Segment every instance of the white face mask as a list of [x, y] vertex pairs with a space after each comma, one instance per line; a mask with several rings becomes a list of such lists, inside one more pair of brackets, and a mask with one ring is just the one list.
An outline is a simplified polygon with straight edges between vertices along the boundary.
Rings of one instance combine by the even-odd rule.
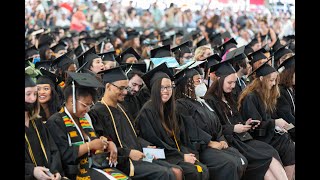
[[207, 90], [207, 88], [205, 84], [206, 83], [202, 83], [196, 86], [195, 87], [195, 95], [198, 97], [203, 97], [205, 94]]

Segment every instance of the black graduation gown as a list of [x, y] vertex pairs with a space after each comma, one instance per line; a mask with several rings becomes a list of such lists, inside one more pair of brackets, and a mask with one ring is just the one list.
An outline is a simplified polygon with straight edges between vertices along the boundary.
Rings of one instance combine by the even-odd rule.
[[[25, 132], [30, 143], [32, 150], [34, 156], [37, 164], [37, 166], [44, 166], [49, 169], [51, 170], [49, 171], [53, 173], [59, 172], [63, 178], [64, 174], [64, 172], [63, 172], [61, 160], [59, 151], [47, 128], [44, 125], [40, 119], [36, 119], [35, 122], [37, 128], [41, 138], [41, 140], [44, 146], [48, 160], [48, 163], [41, 148], [39, 139], [38, 138], [36, 131], [31, 122], [30, 120], [29, 127], [25, 127]], [[26, 140], [25, 141], [25, 179], [32, 180], [36, 178], [33, 175], [33, 170], [34, 172], [35, 165], [32, 160], [28, 149], [28, 144]]]
[[164, 148], [166, 158], [165, 161], [180, 166], [183, 170], [183, 172], [185, 179], [195, 180], [200, 179], [208, 179], [209, 175], [206, 166], [198, 162], [196, 164], [201, 166], [203, 170], [203, 173], [198, 173], [196, 166], [190, 163], [184, 162], [184, 154], [192, 153], [197, 154], [194, 151], [190, 150], [180, 142], [187, 142], [187, 138], [183, 135], [186, 135], [182, 132], [184, 131], [184, 127], [183, 123], [179, 122], [180, 132], [181, 132], [176, 138], [178, 144], [180, 149], [180, 152], [178, 149], [175, 141], [173, 136], [168, 134], [162, 126], [159, 118], [159, 114], [155, 111], [153, 106], [149, 100], [143, 107], [140, 112], [136, 119], [136, 125], [139, 136], [140, 136], [150, 142], [154, 145], [160, 148]]
[[210, 179], [220, 180], [224, 179], [233, 180], [240, 179], [245, 171], [248, 163], [245, 157], [236, 149], [229, 146], [227, 149], [220, 150], [208, 147], [207, 144], [211, 141], [226, 141], [222, 133], [222, 127], [218, 118], [215, 112], [211, 112], [205, 105], [202, 106], [199, 102], [192, 100], [188, 98], [182, 98], [177, 100], [177, 110], [178, 114], [183, 115], [183, 119], [188, 133], [192, 142], [196, 141], [200, 143], [205, 145], [200, 150], [200, 161], [205, 164], [208, 168], [210, 173]]
[[132, 117], [134, 119], [136, 118], [140, 110], [143, 106], [149, 99], [150, 97], [150, 93], [148, 89], [143, 87], [144, 88], [141, 88], [139, 92], [135, 95], [131, 95], [130, 93], [127, 94], [124, 100], [125, 101], [121, 103], [128, 112]]
[[237, 80], [235, 84], [235, 87], [232, 92], [233, 96], [233, 98], [237, 101], [239, 96], [245, 87], [246, 87], [245, 80], [241, 77], [242, 78], [237, 78]]
[[[276, 113], [278, 117], [282, 118], [288, 122], [289, 123], [291, 123], [295, 125], [295, 96], [293, 92], [291, 90], [280, 85], [279, 87], [280, 91], [280, 96], [277, 101], [277, 106]], [[294, 128], [290, 130], [289, 131], [290, 134], [292, 139], [295, 140], [295, 128]]]
[[[64, 112], [60, 113], [59, 112], [52, 115], [45, 124], [49, 130], [58, 148], [61, 155], [62, 163], [64, 169], [67, 177], [74, 180], [78, 177], [88, 177], [92, 179], [99, 180], [108, 180], [109, 178], [97, 171], [87, 166], [85, 162], [88, 162], [88, 154], [86, 153], [78, 158], [79, 146], [75, 145], [69, 145], [69, 141], [72, 133], [68, 131], [64, 122], [63, 116], [68, 115]], [[82, 133], [75, 129], [73, 134], [78, 134]], [[82, 166], [81, 168], [81, 164], [85, 164]], [[80, 168], [79, 166], [80, 163]]]
[[[93, 108], [89, 112], [95, 130], [99, 136], [104, 136], [109, 138], [115, 143], [118, 148], [118, 158], [129, 159], [129, 154], [132, 149], [138, 150], [142, 152], [142, 147], [146, 147], [151, 144], [140, 137], [136, 137], [127, 119], [120, 109], [109, 106], [110, 109], [113, 115], [118, 132], [120, 140], [124, 148], [121, 148], [120, 144], [117, 137], [112, 120], [111, 116], [106, 106], [100, 102], [97, 102]], [[160, 160], [155, 160], [151, 163], [142, 160], [138, 161], [132, 161], [134, 168], [134, 174], [133, 179], [161, 179], [165, 180], [170, 179], [174, 179], [174, 173], [169, 169], [175, 166]], [[129, 174], [130, 170], [130, 166], [128, 161], [119, 161], [118, 168], [127, 174]], [[125, 111], [128, 116], [128, 113], [125, 109]]]
[[[259, 96], [256, 92], [252, 92], [247, 95], [244, 99], [241, 105], [240, 112], [243, 119], [247, 119], [251, 118], [256, 120], [260, 120], [261, 122], [259, 126], [252, 134], [255, 139], [260, 140], [269, 144], [273, 146], [278, 152], [280, 156], [282, 162], [284, 166], [292, 165], [295, 164], [295, 146], [293, 142], [290, 138], [288, 134], [286, 133], [282, 135], [275, 133], [275, 119], [271, 119], [271, 114], [267, 112], [262, 101]], [[254, 132], [260, 129], [266, 132], [264, 136], [260, 136]]]
[[229, 144], [237, 149], [246, 157], [248, 161], [248, 165], [245, 173], [243, 179], [248, 180], [263, 180], [264, 176], [268, 169], [273, 157], [281, 161], [277, 151], [270, 145], [261, 141], [255, 140], [253, 139], [245, 141], [241, 141], [233, 130], [235, 125], [239, 123], [245, 124], [240, 114], [235, 107], [231, 107], [233, 115], [228, 115], [228, 120], [219, 102], [223, 102], [211, 95], [209, 95], [206, 101], [215, 111], [219, 118], [223, 128], [223, 133]]

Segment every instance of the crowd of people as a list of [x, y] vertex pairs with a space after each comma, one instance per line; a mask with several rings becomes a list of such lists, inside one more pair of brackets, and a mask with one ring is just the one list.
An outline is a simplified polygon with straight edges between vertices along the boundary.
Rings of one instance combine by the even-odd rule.
[[[147, 179], [180, 180], [184, 179], [237, 180], [295, 180], [295, 42], [294, 17], [288, 12], [267, 13], [233, 12], [229, 9], [210, 9], [206, 5], [200, 10], [183, 9], [172, 3], [164, 10], [159, 8], [156, 1], [147, 9], [140, 9], [131, 4], [125, 8], [117, 1], [102, 3], [95, 1], [86, 1], [80, 4], [55, 1], [43, 2], [38, 0], [26, 2], [25, 41], [25, 179], [80, 179]], [[164, 157], [146, 151], [155, 152], [163, 152]]]

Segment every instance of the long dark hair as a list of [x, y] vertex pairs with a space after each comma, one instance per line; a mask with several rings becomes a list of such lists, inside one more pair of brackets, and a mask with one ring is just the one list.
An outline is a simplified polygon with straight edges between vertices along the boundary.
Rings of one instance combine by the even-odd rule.
[[193, 77], [192, 77], [182, 80], [176, 87], [176, 93], [175, 95], [176, 99], [184, 98], [195, 99], [196, 99], [195, 91], [195, 87], [193, 79]]
[[170, 99], [165, 103], [162, 102], [161, 95], [161, 83], [163, 78], [160, 78], [156, 80], [152, 86], [151, 91], [151, 103], [154, 108], [158, 113], [159, 114], [161, 123], [164, 128], [170, 135], [172, 130], [176, 136], [177, 135], [179, 134], [179, 129], [177, 119], [176, 120], [175, 99], [174, 95], [175, 93], [173, 88], [172, 93], [172, 95]]
[[236, 107], [236, 103], [234, 99], [233, 98], [232, 93], [225, 93], [223, 89], [223, 86], [225, 79], [228, 76], [221, 76], [220, 78], [213, 82], [213, 83], [209, 88], [206, 93], [204, 98], [207, 99], [211, 95], [217, 98], [219, 104], [222, 109], [222, 111], [228, 115], [229, 116], [231, 116], [230, 111], [230, 110], [227, 106], [222, 100], [223, 95], [224, 96], [230, 107]]

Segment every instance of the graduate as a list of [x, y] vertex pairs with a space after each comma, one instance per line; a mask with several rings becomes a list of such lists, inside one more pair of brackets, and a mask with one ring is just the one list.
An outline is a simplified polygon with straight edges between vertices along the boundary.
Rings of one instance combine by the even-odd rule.
[[75, 72], [77, 69], [75, 62], [69, 57], [72, 51], [70, 51], [57, 58], [52, 62], [52, 66], [54, 66], [56, 70], [55, 73], [57, 75], [62, 78], [62, 83], [61, 83], [58, 85], [62, 88], [64, 88], [65, 80], [67, 79], [68, 75], [66, 72], [66, 71]]
[[105, 70], [113, 68], [117, 66], [117, 60], [116, 62], [114, 55], [115, 57], [115, 51], [110, 51], [106, 52], [97, 54], [98, 55], [101, 57], [104, 65], [105, 66], [104, 69]]
[[104, 95], [99, 102], [95, 104], [89, 113], [94, 127], [98, 135], [107, 137], [115, 143], [118, 149], [119, 159], [117, 167], [134, 179], [159, 179], [168, 180], [175, 179], [174, 171], [178, 171], [179, 168], [164, 161], [155, 159], [151, 162], [141, 160], [146, 157], [141, 148], [146, 147], [153, 148], [150, 143], [139, 137], [137, 137], [136, 132], [133, 125], [133, 121], [127, 111], [120, 103], [124, 101], [124, 99], [128, 92], [128, 80], [121, 67], [114, 67], [116, 68], [109, 69], [102, 72], [103, 82], [105, 89]]
[[[97, 169], [92, 167], [92, 154], [101, 151], [106, 151], [110, 153], [109, 159], [109, 163], [116, 164], [117, 160], [117, 150], [115, 145], [113, 142], [102, 136], [99, 138], [92, 126], [91, 119], [87, 113], [95, 100], [96, 95], [96, 91], [94, 88], [101, 86], [101, 83], [88, 73], [80, 73], [68, 72], [70, 78], [64, 89], [65, 100], [66, 100], [63, 110], [52, 115], [47, 121], [46, 125], [59, 149], [61, 156], [63, 168], [65, 171], [67, 177], [71, 179], [82, 179], [86, 178], [103, 180], [113, 179], [109, 176], [114, 176], [114, 174], [110, 172], [110, 168], [102, 169]], [[126, 180], [129, 177], [114, 168], [111, 170], [120, 173]]]
[[202, 79], [198, 71], [192, 67], [192, 65], [175, 74], [176, 93], [177, 113], [182, 116], [192, 145], [191, 147], [199, 152], [200, 162], [204, 163], [208, 167], [210, 175], [210, 179], [221, 180], [225, 179], [234, 180], [239, 180], [243, 175], [248, 164], [246, 158], [236, 149], [229, 146], [222, 132], [222, 126], [218, 117], [214, 110], [201, 98], [205, 95], [207, 88]]
[[130, 47], [127, 49], [118, 56], [117, 55], [116, 60], [119, 64], [126, 63], [136, 63], [140, 60], [141, 56], [131, 47]]
[[280, 158], [277, 151], [270, 145], [260, 141], [254, 140], [248, 132], [252, 129], [254, 129], [256, 125], [250, 125], [255, 121], [251, 119], [243, 120], [237, 109], [237, 107], [232, 91], [235, 87], [237, 82], [237, 74], [235, 70], [229, 62], [238, 60], [236, 55], [235, 57], [218, 64], [211, 67], [211, 69], [215, 71], [218, 78], [207, 91], [205, 98], [206, 102], [214, 109], [219, 118], [222, 128], [222, 132], [228, 143], [233, 147], [239, 150], [248, 160], [248, 165], [243, 177], [244, 180], [250, 180], [287, 179], [286, 174], [282, 166]]
[[[277, 69], [279, 73], [280, 77], [279, 87], [280, 91], [280, 96], [277, 101], [277, 103], [276, 114], [281, 118], [294, 125], [295, 125], [295, 56], [292, 56], [284, 61]], [[294, 128], [288, 131], [290, 134], [292, 140], [295, 141], [295, 128]]]
[[274, 147], [278, 152], [279, 154], [289, 180], [293, 180], [292, 179], [294, 175], [295, 163], [295, 146], [293, 142], [290, 138], [287, 132], [288, 123], [284, 119], [270, 116], [276, 113], [276, 108], [277, 100], [280, 96], [278, 84], [279, 78], [278, 72], [274, 68], [269, 65], [267, 61], [250, 74], [249, 76], [255, 72], [255, 76], [254, 80], [247, 86], [239, 97], [238, 104], [238, 109], [243, 119], [245, 120], [250, 118], [255, 120], [259, 120], [260, 124], [254, 130], [251, 134], [253, 138], [267, 143]]
[[62, 78], [44, 69], [40, 69], [40, 72], [43, 74], [37, 78], [38, 99], [39, 99], [40, 107], [40, 116], [42, 117], [42, 121], [45, 123], [49, 117], [60, 110], [64, 102], [62, 97], [62, 99], [59, 97], [64, 95], [63, 94], [61, 87], [58, 85], [62, 82]]
[[129, 90], [126, 96], [125, 97], [124, 102], [120, 103], [126, 108], [124, 109], [128, 110], [133, 119], [135, 119], [138, 113], [146, 101], [148, 101], [150, 97], [150, 93], [148, 89], [145, 85], [143, 79], [141, 78], [146, 72], [146, 64], [142, 63], [138, 63], [132, 64], [126, 63], [126, 70], [125, 72], [128, 78], [129, 82], [128, 86]]
[[182, 168], [183, 172], [177, 179], [195, 180], [202, 179], [209, 179], [209, 175], [207, 167], [198, 161], [195, 152], [189, 150], [185, 145], [187, 142], [187, 137], [183, 137], [184, 126], [180, 123], [175, 113], [175, 102], [173, 94], [173, 86], [172, 82], [173, 76], [164, 62], [162, 64], [151, 70], [142, 77], [150, 90], [151, 88], [151, 98], [143, 107], [140, 111], [136, 119], [136, 125], [139, 132], [139, 136], [147, 140], [157, 147], [164, 149], [167, 162], [178, 165]]
[[27, 74], [25, 74], [25, 180], [44, 179], [44, 178], [49, 179], [59, 180], [64, 174], [61, 162], [60, 154], [58, 149], [48, 130], [44, 125], [41, 120], [39, 114], [40, 110], [40, 106], [38, 100], [37, 88], [36, 84], [32, 78]]
[[192, 60], [193, 56], [193, 54], [191, 50], [190, 49], [190, 44], [192, 44], [192, 42], [191, 41], [187, 41], [183, 43], [179, 45], [178, 45], [175, 47], [171, 48], [172, 53], [173, 51], [174, 56], [179, 63], [181, 65], [185, 64], [189, 61]]

